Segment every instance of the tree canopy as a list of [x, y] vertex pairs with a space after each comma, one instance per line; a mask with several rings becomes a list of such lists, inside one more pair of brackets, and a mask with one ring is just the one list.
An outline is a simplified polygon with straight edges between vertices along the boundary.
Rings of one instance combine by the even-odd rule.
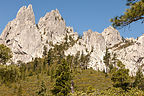
[[113, 71], [112, 78], [111, 79], [113, 82], [113, 86], [115, 87], [119, 87], [123, 89], [123, 90], [127, 90], [130, 84], [130, 77], [128, 72], [130, 71], [127, 69], [125, 69], [125, 65], [121, 63], [123, 62], [119, 61], [118, 60], [117, 65], [119, 68], [117, 68], [117, 70], [114, 69], [116, 72]]
[[131, 24], [132, 23], [136, 21], [140, 21], [140, 19], [143, 24], [144, 22], [144, 0], [127, 0], [127, 1], [126, 5], [130, 7], [127, 9], [126, 10], [123, 15], [114, 17], [115, 18], [110, 19], [111, 23], [112, 21], [112, 26], [115, 28], [122, 28], [126, 26]]
[[55, 73], [56, 81], [54, 85], [54, 87], [52, 91], [53, 95], [60, 96], [67, 96], [68, 93], [70, 93], [70, 82], [71, 78], [69, 65], [68, 64], [66, 60], [64, 59], [63, 59], [61, 64], [59, 64], [56, 70], [56, 75]]
[[6, 61], [7, 63], [10, 59], [11, 57], [12, 59], [12, 53], [10, 49], [11, 48], [9, 48], [6, 46], [2, 44], [0, 44], [0, 63], [2, 64], [6, 64]]

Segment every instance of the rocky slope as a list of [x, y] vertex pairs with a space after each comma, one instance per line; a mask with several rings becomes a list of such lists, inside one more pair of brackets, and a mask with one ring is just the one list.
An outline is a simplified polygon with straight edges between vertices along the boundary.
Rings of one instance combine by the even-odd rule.
[[57, 9], [52, 11], [48, 13], [43, 17], [39, 20], [38, 24], [35, 23], [35, 18], [34, 13], [32, 8], [32, 4], [27, 7], [25, 6], [21, 8], [20, 9], [17, 14], [16, 18], [7, 24], [0, 37], [0, 43], [3, 44], [7, 45], [12, 51], [13, 52], [13, 56], [12, 60], [15, 64], [18, 61], [28, 62], [32, 60], [37, 57], [42, 57], [43, 53], [44, 46], [46, 46], [48, 50], [55, 44], [59, 44], [65, 41], [66, 36], [74, 38], [72, 39], [76, 41], [77, 41], [74, 45], [70, 47], [65, 51], [65, 55], [74, 55], [78, 52], [80, 52], [80, 54], [84, 53], [85, 55], [89, 54], [90, 56], [90, 61], [88, 64], [89, 69], [91, 67], [96, 70], [105, 70], [106, 72], [106, 67], [104, 63], [103, 62], [103, 58], [105, 54], [106, 48], [108, 48], [111, 54], [112, 57], [114, 53], [115, 53], [118, 59], [122, 61], [126, 66], [126, 68], [130, 69], [130, 74], [134, 76], [136, 72], [138, 67], [143, 67], [144, 61], [144, 36], [139, 37], [137, 40], [129, 38], [127, 39], [122, 38], [117, 30], [111, 27], [106, 28], [102, 33], [94, 32], [91, 30], [84, 32], [82, 38], [78, 38], [78, 33], [73, 31], [73, 28], [69, 27], [67, 27], [64, 20]]

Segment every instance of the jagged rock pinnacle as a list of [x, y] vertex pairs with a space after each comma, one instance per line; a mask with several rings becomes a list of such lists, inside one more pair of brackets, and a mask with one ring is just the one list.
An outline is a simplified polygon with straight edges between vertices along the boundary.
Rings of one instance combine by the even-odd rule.
[[[123, 62], [130, 71], [131, 75], [135, 74], [137, 70], [137, 65], [142, 66], [143, 63], [144, 65], [144, 60], [141, 60], [141, 62], [135, 63], [140, 59], [138, 58], [143, 58], [144, 54], [144, 36], [141, 36], [138, 40], [130, 39], [126, 39], [127, 42], [124, 42], [121, 37], [119, 32], [111, 26], [105, 29], [102, 33], [94, 32], [91, 30], [84, 32], [82, 38], [78, 38], [78, 33], [74, 32], [72, 27], [66, 27], [65, 21], [64, 20], [57, 9], [52, 11], [48, 13], [43, 17], [39, 20], [38, 24], [35, 24], [35, 18], [33, 10], [32, 5], [30, 5], [27, 7], [25, 6], [20, 8], [15, 19], [7, 24], [0, 37], [0, 43], [3, 44], [7, 45], [12, 51], [13, 52], [13, 56], [12, 61], [15, 63], [20, 60], [20, 61], [27, 62], [31, 61], [35, 58], [38, 57], [42, 57], [43, 53], [43, 49], [45, 45], [49, 51], [50, 48], [52, 48], [51, 43], [54, 44], [59, 44], [66, 41], [63, 39], [67, 36], [70, 37], [70, 36], [77, 42], [67, 50], [65, 51], [65, 55], [74, 55], [78, 52], [86, 54], [90, 54], [90, 61], [87, 66], [92, 68], [96, 70], [101, 70], [101, 71], [106, 69], [106, 66], [103, 61], [103, 57], [105, 53], [106, 47], [110, 50], [111, 54], [115, 53], [117, 54], [117, 58]], [[69, 39], [68, 42], [70, 41]]]
[[31, 3], [26, 9], [26, 6], [20, 8], [20, 9], [17, 14], [16, 19], [21, 21], [22, 22], [31, 21], [31, 23], [35, 24], [35, 18], [33, 10]]

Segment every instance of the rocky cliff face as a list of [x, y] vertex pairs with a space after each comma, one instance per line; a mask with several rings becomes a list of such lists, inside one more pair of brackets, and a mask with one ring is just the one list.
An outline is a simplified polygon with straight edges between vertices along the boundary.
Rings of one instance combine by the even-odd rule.
[[38, 29], [41, 34], [43, 43], [45, 44], [46, 43], [53, 42], [53, 44], [55, 44], [59, 42], [62, 42], [64, 37], [65, 37], [66, 33], [66, 27], [64, 19], [62, 18], [58, 10], [56, 9], [57, 10], [53, 10], [49, 13], [47, 13], [44, 17], [40, 18], [39, 22], [38, 23]]
[[88, 31], [83, 33], [83, 35], [82, 39], [79, 39], [77, 43], [73, 46], [68, 49], [65, 53], [67, 55], [69, 54], [74, 55], [78, 52], [80, 52], [81, 55], [82, 51], [85, 55], [90, 54], [90, 61], [88, 67], [92, 67], [93, 69], [98, 70], [98, 69], [101, 70], [105, 69], [105, 64], [104, 66], [103, 59], [104, 53], [106, 49], [105, 40], [103, 36], [101, 36], [103, 35], [97, 32], [92, 32], [92, 30], [88, 30]]
[[16, 18], [13, 21], [9, 22], [4, 30], [1, 35], [2, 42], [9, 47], [10, 47], [13, 53], [13, 61], [16, 62], [19, 60], [26, 62], [32, 60], [32, 58], [37, 57], [41, 57], [42, 52], [41, 35], [37, 29], [36, 25], [35, 24], [35, 17], [33, 12], [32, 5], [29, 5], [27, 9], [25, 6], [21, 8], [20, 9], [17, 14]]
[[107, 47], [111, 47], [120, 42], [122, 42], [122, 37], [121, 37], [119, 32], [112, 27], [111, 26], [105, 29], [104, 30], [102, 33], [102, 35], [105, 39], [106, 45]]
[[91, 67], [96, 70], [106, 70], [106, 66], [103, 62], [103, 58], [107, 47], [112, 55], [115, 53], [118, 59], [122, 61], [126, 66], [126, 68], [130, 69], [130, 74], [134, 76], [136, 72], [138, 67], [143, 67], [144, 61], [144, 36], [139, 37], [138, 40], [127, 38], [129, 39], [125, 39], [121, 37], [119, 32], [115, 29], [111, 27], [106, 28], [102, 33], [94, 32], [91, 30], [84, 32], [82, 38], [78, 38], [78, 33], [73, 31], [73, 28], [69, 27], [67, 27], [64, 20], [57, 9], [52, 11], [48, 13], [43, 17], [39, 20], [38, 24], [35, 24], [35, 18], [34, 13], [32, 8], [32, 4], [27, 7], [23, 7], [19, 10], [15, 19], [8, 23], [6, 27], [3, 31], [0, 37], [0, 43], [7, 45], [11, 49], [13, 53], [13, 57], [12, 59], [15, 63], [18, 61], [28, 62], [37, 57], [42, 57], [43, 53], [43, 49], [45, 45], [49, 51], [50, 48], [52, 48], [51, 44], [59, 44], [65, 41], [65, 37], [68, 36], [69, 38], [68, 43], [70, 40], [70, 36], [73, 40], [77, 41], [74, 45], [70, 47], [65, 51], [65, 55], [74, 55], [78, 52], [83, 53], [86, 55], [89, 54], [90, 56], [90, 61], [88, 64], [89, 69]]
[[16, 63], [18, 61], [28, 62], [35, 58], [36, 57], [42, 57], [43, 53], [43, 47], [46, 46], [49, 48], [51, 48], [51, 46], [49, 46], [50, 41], [55, 44], [59, 42], [62, 42], [63, 38], [65, 37], [66, 31], [65, 21], [62, 18], [58, 10], [54, 10], [49, 13], [48, 13], [43, 17], [40, 19], [38, 24], [35, 24], [35, 18], [34, 13], [32, 7], [32, 5], [27, 6], [29, 7], [23, 6], [25, 7], [20, 8], [15, 19], [8, 23], [6, 27], [2, 33], [0, 39], [0, 43], [2, 43], [6, 45], [11, 48], [12, 52], [13, 52], [13, 56], [12, 60]]

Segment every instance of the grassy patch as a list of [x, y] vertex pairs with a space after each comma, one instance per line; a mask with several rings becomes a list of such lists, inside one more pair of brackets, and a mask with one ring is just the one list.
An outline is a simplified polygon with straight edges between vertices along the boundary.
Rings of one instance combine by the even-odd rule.
[[82, 70], [82, 71], [81, 73], [77, 73], [74, 78], [74, 83], [76, 87], [76, 90], [80, 91], [84, 90], [82, 91], [86, 91], [88, 87], [91, 87], [98, 90], [104, 90], [110, 87], [112, 87], [112, 83], [110, 77], [105, 77], [105, 74], [101, 72], [100, 72], [90, 69], [86, 70]]
[[[53, 88], [54, 80], [52, 82], [50, 76], [49, 77], [47, 74], [39, 74], [37, 75], [25, 77], [27, 78], [24, 80], [18, 81], [20, 82], [13, 83], [9, 86], [5, 86], [3, 83], [0, 87], [0, 96], [16, 96], [18, 95], [18, 91], [21, 84], [22, 94], [22, 96], [37, 96], [36, 93], [39, 89], [41, 85], [41, 82], [44, 81], [47, 89], [47, 94], [49, 94], [49, 96], [51, 96], [52, 95], [50, 90]], [[88, 70], [82, 70], [78, 72], [75, 72], [74, 74], [74, 78], [73, 78], [74, 80], [75, 90], [81, 91], [81, 90], [85, 91], [90, 87], [100, 90], [104, 90], [112, 86], [112, 83], [109, 77], [105, 77], [105, 74], [104, 73], [95, 71], [91, 69], [86, 69]]]

